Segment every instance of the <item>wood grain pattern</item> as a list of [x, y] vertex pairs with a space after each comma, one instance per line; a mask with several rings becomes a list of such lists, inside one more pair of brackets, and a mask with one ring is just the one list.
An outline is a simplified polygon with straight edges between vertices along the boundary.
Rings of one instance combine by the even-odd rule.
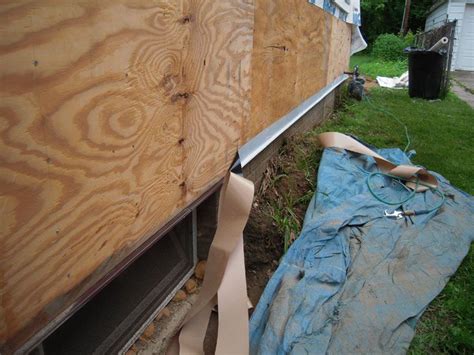
[[239, 146], [323, 87], [347, 68], [350, 27], [304, 0], [76, 0], [11, 1], [0, 3], [0, 345], [15, 338], [22, 342], [68, 307], [169, 220], [225, 174]]
[[[120, 261], [119, 251], [134, 248], [224, 174], [234, 155], [240, 138], [239, 128], [248, 115], [250, 82], [249, 71], [253, 29], [252, 4], [245, 1], [180, 1], [19, 1], [3, 2], [0, 9], [0, 133], [1, 279], [0, 344], [12, 337], [49, 304], [76, 286], [97, 269], [105, 273]], [[57, 313], [69, 305], [73, 300], [63, 299], [47, 312]]]
[[351, 35], [352, 25], [344, 22], [331, 15], [331, 32], [329, 40], [329, 52], [327, 76], [327, 82], [330, 83], [343, 73], [349, 67], [349, 63], [351, 44]]
[[251, 118], [244, 130], [244, 136], [246, 141], [290, 111], [306, 99], [324, 87], [347, 69], [349, 59], [350, 41], [350, 25], [339, 20], [319, 8], [301, 0], [255, 0], [255, 20], [254, 43], [252, 58], [252, 101]]

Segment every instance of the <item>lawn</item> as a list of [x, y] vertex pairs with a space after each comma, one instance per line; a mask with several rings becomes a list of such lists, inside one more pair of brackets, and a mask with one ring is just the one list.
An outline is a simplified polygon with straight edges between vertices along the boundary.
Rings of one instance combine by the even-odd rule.
[[360, 54], [351, 57], [350, 65], [351, 71], [355, 65], [359, 65], [359, 68], [362, 75], [374, 79], [378, 76], [382, 76], [389, 77], [399, 76], [408, 70], [407, 67], [407, 60], [404, 61], [388, 62], [380, 60], [374, 58], [369, 55], [364, 54]]
[[[358, 136], [362, 140], [378, 147], [406, 147], [406, 138], [403, 126], [392, 117], [396, 116], [407, 127], [411, 141], [410, 149], [417, 150], [413, 162], [443, 175], [455, 186], [474, 195], [474, 110], [450, 92], [443, 101], [430, 101], [409, 98], [407, 90], [396, 90], [373, 88], [369, 93], [370, 101], [364, 100], [360, 102], [347, 98], [341, 109], [336, 112], [333, 118], [321, 126], [289, 142], [282, 150], [275, 175], [270, 183], [277, 191], [276, 195], [271, 197], [267, 214], [273, 216], [273, 222], [287, 243], [293, 236], [298, 234], [304, 215], [303, 211], [316, 186], [311, 186], [304, 196], [297, 188], [305, 181], [312, 181], [321, 153], [315, 144], [317, 134], [326, 131], [337, 131]], [[474, 353], [474, 247], [471, 251], [443, 291], [430, 305], [418, 323], [416, 333], [409, 351], [410, 354], [443, 353]], [[367, 57], [356, 57], [351, 63], [360, 63], [363, 73], [365, 68], [375, 76], [380, 73], [371, 71], [379, 65], [372, 65]], [[392, 63], [391, 74], [398, 75], [403, 69], [396, 71], [397, 63]], [[287, 167], [280, 161], [287, 161]]]
[[[465, 103], [452, 94], [448, 94], [445, 100], [436, 102], [409, 99], [406, 90], [400, 91], [381, 89], [373, 89], [370, 93], [372, 102], [400, 118], [408, 128], [412, 142], [411, 148], [418, 151], [413, 163], [422, 165], [443, 175], [451, 181], [453, 185], [474, 195], [474, 111]], [[411, 354], [434, 353], [474, 353], [474, 282], [472, 278], [474, 271], [474, 247], [471, 251], [444, 290], [431, 304], [417, 325], [417, 330], [409, 351]], [[404, 147], [405, 143], [402, 127], [388, 115], [373, 109], [368, 101], [357, 103], [349, 102], [336, 121], [330, 122], [323, 126], [321, 130], [335, 130], [352, 133], [367, 141], [380, 147], [388, 147], [393, 146]], [[398, 76], [408, 69], [406, 62], [382, 62], [365, 54], [351, 57], [351, 67], [358, 64], [362, 74], [370, 77], [383, 76]]]
[[[370, 100], [377, 108], [382, 107], [386, 111], [396, 116], [407, 126], [411, 140], [410, 149], [415, 149], [417, 153], [413, 161], [445, 176], [455, 186], [474, 195], [474, 111], [465, 103], [452, 94], [448, 94], [445, 100], [432, 102], [419, 99], [410, 99], [406, 90], [394, 90], [375, 88], [370, 91]], [[474, 353], [474, 253], [474, 247], [471, 251], [444, 290], [429, 307], [418, 324], [416, 335], [410, 347], [410, 354], [443, 353]], [[358, 102], [348, 101], [342, 111], [337, 114], [335, 120], [328, 122], [314, 132], [329, 131], [336, 131], [353, 134], [378, 147], [404, 147], [406, 143], [403, 127], [389, 115], [383, 113], [366, 101]]]

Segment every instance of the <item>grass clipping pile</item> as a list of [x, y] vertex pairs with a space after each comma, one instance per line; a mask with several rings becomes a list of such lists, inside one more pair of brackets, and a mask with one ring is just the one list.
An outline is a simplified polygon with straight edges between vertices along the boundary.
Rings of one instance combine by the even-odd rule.
[[316, 137], [316, 133], [309, 132], [304, 134], [293, 136], [284, 142], [278, 155], [271, 160], [266, 170], [262, 181], [258, 187], [247, 226], [244, 232], [244, 240], [248, 293], [251, 303], [256, 305], [266, 285], [279, 263], [281, 257], [288, 249], [300, 232], [307, 207], [314, 193], [316, 182], [316, 171], [322, 154], [322, 150]]

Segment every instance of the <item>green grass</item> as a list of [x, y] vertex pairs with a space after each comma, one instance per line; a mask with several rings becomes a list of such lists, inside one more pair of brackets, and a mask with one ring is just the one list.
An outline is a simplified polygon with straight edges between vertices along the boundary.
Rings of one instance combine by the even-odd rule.
[[407, 67], [407, 61], [398, 61], [388, 62], [381, 60], [376, 59], [368, 55], [359, 54], [352, 56], [350, 61], [350, 65], [351, 71], [355, 65], [359, 65], [359, 68], [361, 75], [375, 79], [377, 75], [378, 76], [390, 77], [399, 76], [408, 70]]
[[[375, 88], [369, 94], [372, 103], [397, 116], [408, 128], [411, 141], [411, 149], [415, 149], [417, 154], [413, 161], [445, 176], [455, 186], [474, 195], [474, 110], [450, 92], [445, 100], [432, 102], [409, 98], [407, 90], [394, 90]], [[474, 347], [474, 247], [441, 294], [433, 301], [417, 325], [417, 330], [409, 351], [410, 354], [442, 353], [458, 353], [473, 354]], [[315, 135], [323, 131], [337, 131], [356, 135], [363, 140], [378, 147], [405, 147], [406, 139], [402, 126], [389, 116], [377, 110], [366, 101], [358, 102], [348, 101], [332, 120], [308, 134]]]
[[415, 149], [417, 154], [413, 162], [440, 173], [450, 180], [453, 185], [474, 195], [473, 179], [474, 175], [474, 110], [450, 92], [443, 101], [431, 101], [409, 98], [407, 90], [395, 90], [375, 88], [370, 91], [370, 101], [372, 105], [365, 101], [359, 102], [350, 101], [337, 115], [337, 119], [326, 123], [315, 131], [324, 131], [335, 130], [356, 135], [362, 139], [378, 147], [399, 147], [403, 149], [406, 144], [406, 140], [403, 128], [397, 121], [372, 106], [385, 110], [398, 117], [408, 128], [411, 141], [410, 149]]
[[[392, 117], [393, 114], [407, 126], [411, 140], [410, 149], [415, 149], [417, 153], [413, 162], [441, 174], [455, 186], [474, 195], [474, 110], [452, 93], [448, 93], [443, 101], [430, 101], [409, 98], [407, 90], [393, 90], [374, 87], [369, 93], [370, 101], [364, 100], [360, 102], [346, 99], [342, 108], [335, 113], [334, 118], [314, 130], [294, 139], [283, 148], [280, 156], [273, 166], [274, 172], [271, 176], [269, 191], [274, 188], [276, 192], [266, 198], [271, 202], [267, 213], [282, 236], [286, 248], [291, 242], [292, 236], [297, 235], [301, 227], [305, 209], [316, 186], [308, 184], [302, 189], [295, 189], [314, 176], [321, 152], [316, 146], [316, 135], [322, 132], [335, 131], [355, 135], [366, 142], [381, 148], [388, 147], [399, 147], [403, 149], [407, 144], [403, 126]], [[443, 291], [429, 306], [417, 325], [416, 333], [409, 350], [409, 354], [474, 354], [474, 246]], [[351, 64], [359, 63], [363, 73], [374, 75], [400, 75], [405, 69], [401, 63], [382, 64], [375, 62], [368, 56], [357, 56], [352, 58]]]

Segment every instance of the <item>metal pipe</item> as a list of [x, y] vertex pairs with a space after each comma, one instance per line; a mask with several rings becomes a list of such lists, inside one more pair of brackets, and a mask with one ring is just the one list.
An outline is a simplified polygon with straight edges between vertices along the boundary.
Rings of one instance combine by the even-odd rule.
[[429, 51], [438, 52], [438, 51], [449, 43], [449, 41], [447, 37], [442, 37], [439, 41], [434, 44], [429, 50]]

